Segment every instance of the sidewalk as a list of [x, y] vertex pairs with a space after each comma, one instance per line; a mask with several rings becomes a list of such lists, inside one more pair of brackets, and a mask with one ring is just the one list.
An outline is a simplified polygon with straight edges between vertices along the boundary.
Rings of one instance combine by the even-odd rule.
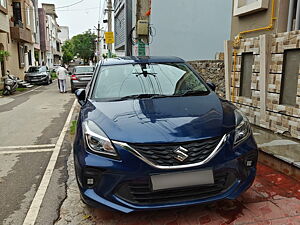
[[300, 141], [280, 135], [275, 134], [272, 132], [265, 129], [254, 126], [253, 131], [254, 136], [260, 150], [261, 150], [260, 155], [260, 162], [270, 166], [274, 169], [278, 170], [283, 173], [287, 175], [292, 176], [300, 182]]

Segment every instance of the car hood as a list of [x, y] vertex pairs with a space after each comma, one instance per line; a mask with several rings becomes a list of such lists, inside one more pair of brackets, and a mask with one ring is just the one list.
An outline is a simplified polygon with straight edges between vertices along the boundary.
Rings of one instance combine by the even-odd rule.
[[130, 143], [156, 143], [183, 142], [221, 136], [233, 129], [235, 125], [234, 110], [234, 106], [225, 100], [219, 99], [215, 93], [210, 93], [209, 95], [203, 96], [175, 97], [147, 99], [139, 99], [122, 101], [108, 102], [99, 102], [89, 100], [82, 109], [83, 120], [89, 119], [95, 122], [106, 134], [110, 139]]

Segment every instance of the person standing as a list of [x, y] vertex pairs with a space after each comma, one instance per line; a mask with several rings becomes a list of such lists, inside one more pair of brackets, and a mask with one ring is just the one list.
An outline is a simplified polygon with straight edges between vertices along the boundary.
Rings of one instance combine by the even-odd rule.
[[57, 69], [57, 73], [59, 85], [60, 93], [66, 93], [67, 91], [66, 85], [67, 75], [67, 70], [62, 66], [61, 66]]

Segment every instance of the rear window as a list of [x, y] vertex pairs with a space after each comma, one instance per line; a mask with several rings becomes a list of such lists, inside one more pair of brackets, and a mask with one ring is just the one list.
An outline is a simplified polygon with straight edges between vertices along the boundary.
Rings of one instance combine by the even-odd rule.
[[76, 67], [74, 70], [75, 73], [89, 73], [94, 72], [94, 67]]

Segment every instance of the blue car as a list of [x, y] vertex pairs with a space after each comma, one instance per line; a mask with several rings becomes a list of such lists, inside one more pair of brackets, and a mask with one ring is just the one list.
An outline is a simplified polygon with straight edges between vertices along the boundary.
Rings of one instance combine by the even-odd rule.
[[205, 83], [203, 79], [193, 68], [182, 59], [175, 57], [126, 57], [104, 60], [97, 67], [90, 83], [85, 90], [81, 88], [75, 92], [81, 107], [74, 145], [74, 160], [76, 175], [82, 199], [85, 203], [93, 207], [103, 206], [123, 212], [128, 213], [135, 211], [150, 210], [184, 206], [205, 203], [223, 199], [235, 199], [251, 186], [255, 177], [258, 152], [256, 143], [253, 137], [250, 125], [246, 117], [231, 103], [221, 98], [214, 92], [215, 86], [211, 83]]

